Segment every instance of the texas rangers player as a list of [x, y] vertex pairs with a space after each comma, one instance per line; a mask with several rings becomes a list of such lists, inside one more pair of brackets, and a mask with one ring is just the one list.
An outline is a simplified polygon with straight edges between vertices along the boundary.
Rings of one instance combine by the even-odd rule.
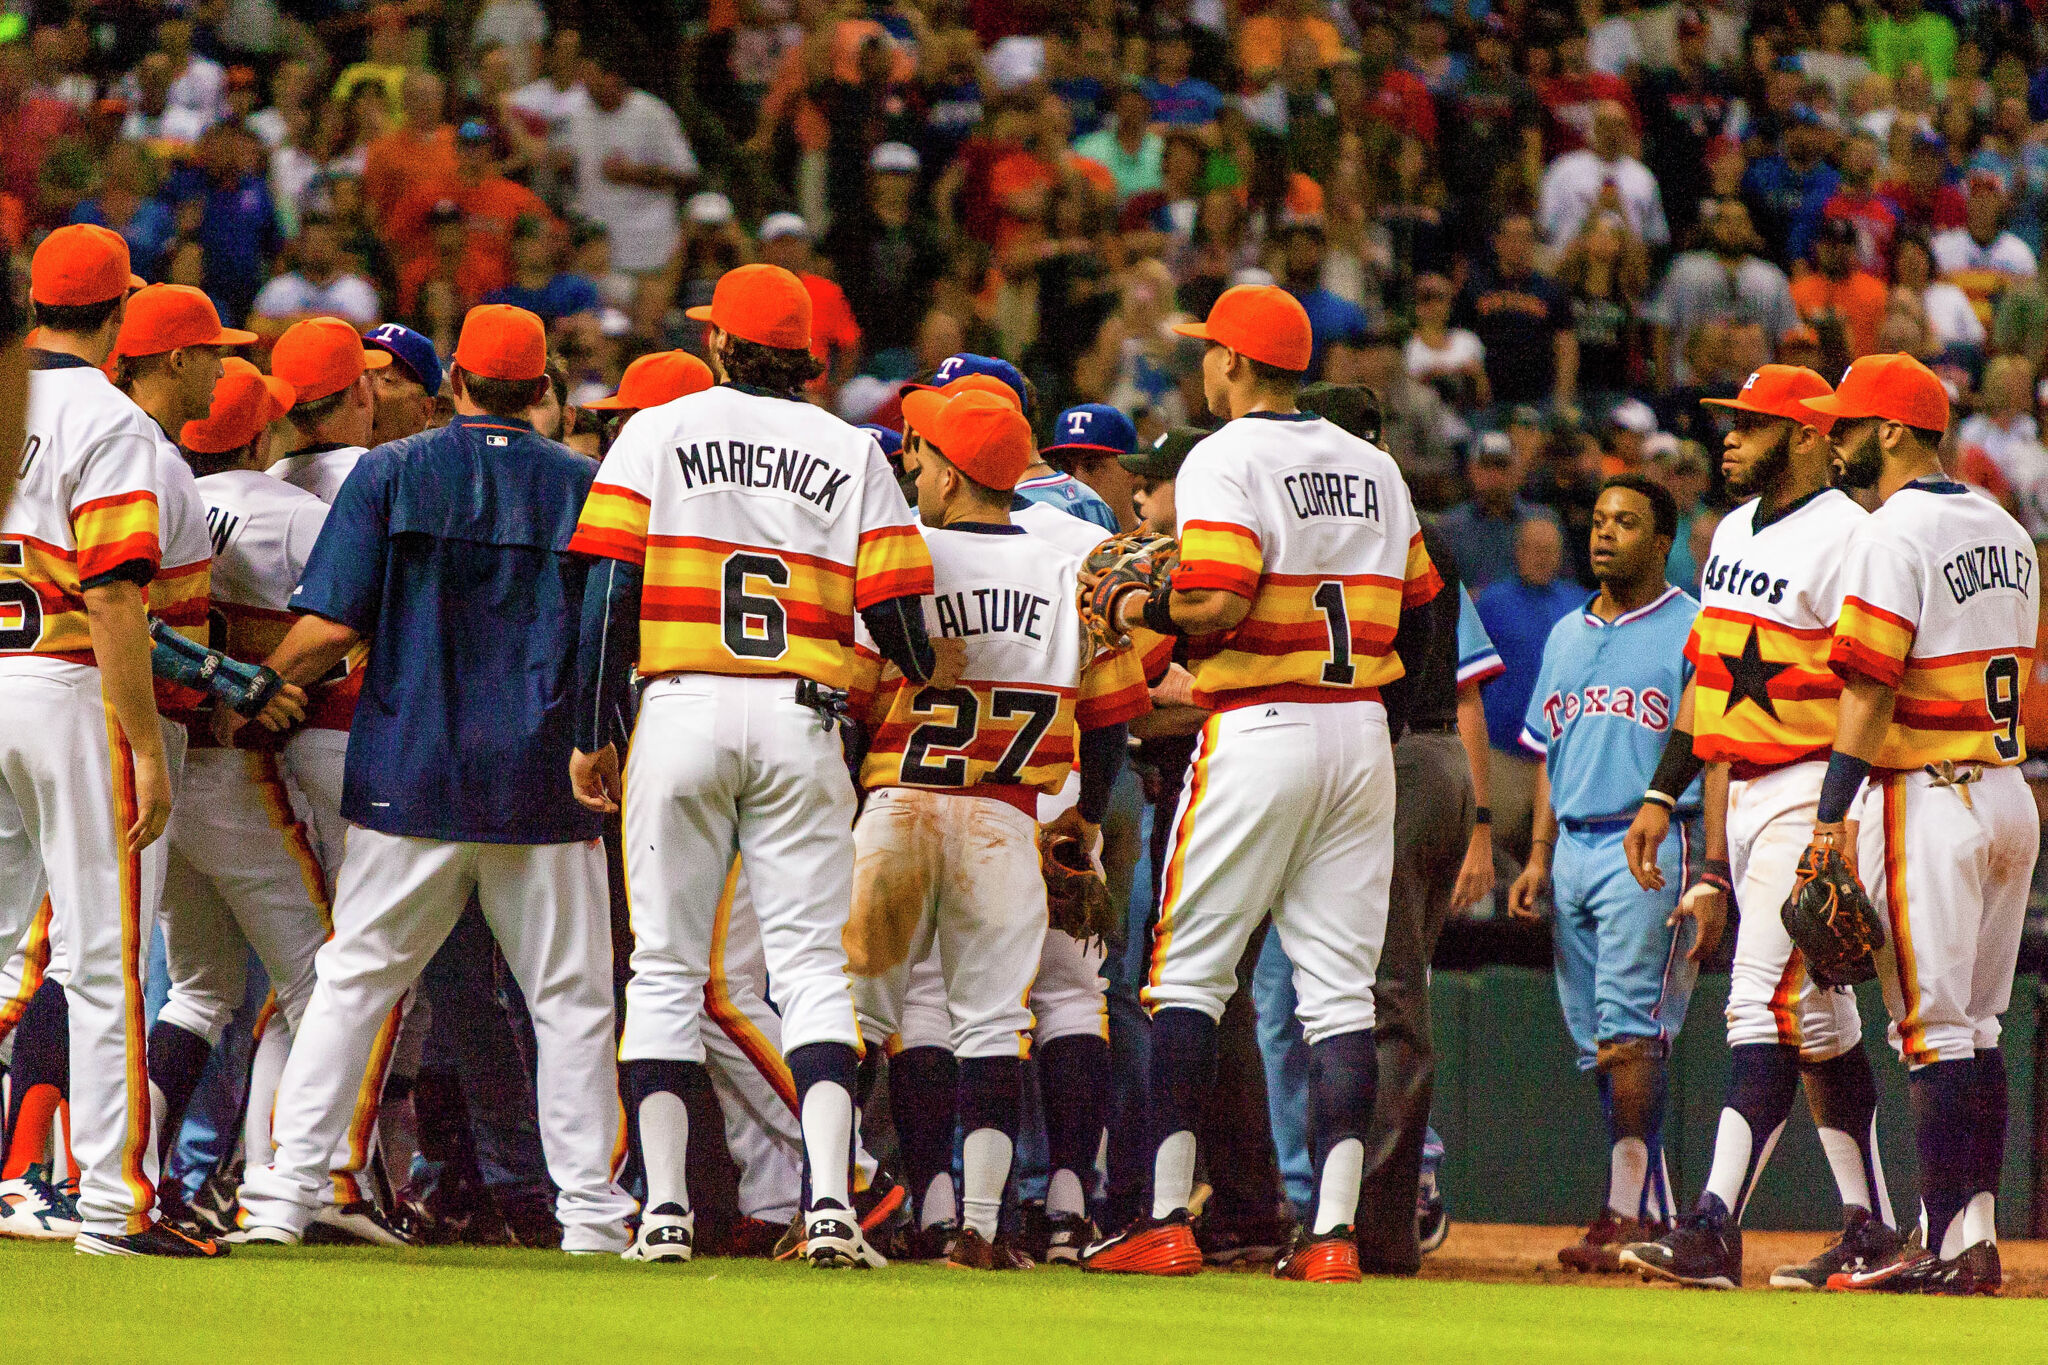
[[936, 942], [958, 1068], [963, 1157], [962, 1226], [947, 1254], [951, 1264], [980, 1269], [1025, 1268], [1032, 1263], [996, 1229], [1017, 1134], [1020, 1071], [1034, 1021], [1029, 1005], [1047, 935], [1035, 820], [1040, 792], [1057, 792], [1079, 753], [1082, 774], [1077, 829], [1091, 843], [1123, 755], [1123, 722], [1151, 705], [1133, 656], [1121, 652], [1096, 660], [1073, 602], [1079, 562], [1010, 524], [1012, 490], [1035, 452], [1029, 425], [1012, 404], [990, 394], [926, 392], [906, 396], [907, 463], [913, 462], [936, 586], [928, 630], [965, 642], [966, 678], [951, 691], [922, 688], [887, 670], [856, 694], [872, 696], [873, 736], [861, 774], [871, 797], [855, 829], [855, 891], [846, 938], [861, 1014], [879, 1036], [895, 1035], [910, 972]]
[[[1833, 395], [1807, 400], [1809, 408], [1834, 420], [1833, 440], [1846, 485], [1875, 488], [1883, 503], [1850, 537], [1842, 573], [1843, 604], [1827, 660], [1846, 686], [1812, 832], [1816, 846], [1856, 844], [1861, 877], [1889, 931], [1878, 965], [1895, 1047], [1909, 1068], [1920, 1166], [1924, 1243], [1884, 1266], [1838, 1270], [1828, 1287], [1929, 1294], [1998, 1293], [2003, 1282], [1995, 1226], [1995, 1195], [2003, 1163], [2008, 1100], [1998, 1017], [2007, 1009], [2039, 839], [2039, 817], [2017, 767], [2027, 752], [2019, 711], [2037, 643], [2040, 591], [2034, 547], [2024, 529], [1993, 501], [1945, 477], [1937, 454], [1950, 416], [1943, 382], [1909, 355], [1879, 355], [1856, 360]], [[1860, 785], [1857, 825], [1844, 824]]]
[[635, 946], [622, 1045], [629, 1119], [636, 1127], [648, 1178], [647, 1210], [630, 1258], [675, 1261], [691, 1254], [694, 1222], [685, 1179], [687, 1072], [704, 1064], [699, 1025], [720, 889], [736, 847], [746, 865], [800, 1105], [809, 1170], [806, 1243], [813, 1266], [878, 1264], [852, 1216], [848, 1183], [859, 1038], [841, 935], [851, 901], [853, 793], [832, 722], [833, 692], [852, 681], [854, 614], [866, 620], [881, 652], [917, 681], [947, 688], [958, 680], [957, 646], [936, 650], [926, 637], [921, 599], [932, 591], [930, 558], [875, 441], [800, 398], [811, 377], [809, 294], [790, 272], [766, 264], [728, 271], [697, 318], [708, 322], [718, 386], [634, 416], [608, 452], [570, 548], [596, 559], [585, 600], [584, 665], [572, 783], [586, 806], [614, 810], [630, 667], [649, 682], [633, 730], [624, 839]]
[[30, 280], [39, 323], [18, 491], [0, 526], [0, 713], [34, 720], [0, 727], [0, 943], [11, 953], [30, 927], [45, 877], [67, 960], [63, 976], [70, 1014], [73, 1148], [81, 1165], [78, 1250], [92, 1254], [213, 1257], [224, 1250], [154, 1222], [155, 1170], [142, 1017], [141, 961], [165, 865], [157, 840], [170, 813], [171, 783], [153, 695], [144, 596], [160, 561], [156, 426], [99, 371], [118, 332], [130, 276], [126, 243], [103, 228], [70, 227], [52, 233], [33, 257]]
[[365, 455], [344, 483], [291, 602], [301, 615], [271, 659], [286, 677], [317, 679], [372, 633], [363, 697], [350, 732], [343, 812], [351, 824], [334, 900], [335, 935], [316, 957], [317, 981], [279, 1087], [272, 1161], [249, 1167], [240, 1201], [248, 1239], [295, 1243], [318, 1214], [335, 1152], [373, 1102], [384, 1077], [372, 1064], [392, 1025], [391, 1013], [474, 896], [531, 1008], [538, 1047], [539, 1124], [567, 1252], [622, 1251], [632, 1202], [611, 1179], [618, 1127], [608, 900], [597, 819], [570, 799], [559, 778], [569, 759], [576, 628], [572, 614], [585, 567], [566, 547], [593, 471], [587, 461], [536, 435], [519, 417], [545, 386], [546, 330], [534, 314], [487, 304], [464, 319], [452, 378], [458, 417], [449, 425]]
[[1847, 496], [1828, 487], [1833, 454], [1822, 428], [1830, 421], [1802, 403], [1830, 389], [1812, 370], [1770, 364], [1753, 374], [1734, 398], [1706, 400], [1734, 414], [1722, 462], [1731, 493], [1749, 499], [1718, 526], [1702, 581], [1702, 607], [1685, 652], [1697, 671], [1645, 803], [1628, 837], [1631, 865], [1646, 888], [1663, 885], [1655, 854], [1668, 826], [1670, 808], [1702, 762], [1728, 767], [1727, 796], [1705, 809], [1706, 877], [1688, 893], [1707, 915], [1725, 913], [1723, 878], [1745, 909], [1737, 933], [1726, 1018], [1732, 1070], [1709, 1176], [1694, 1212], [1664, 1238], [1623, 1249], [1623, 1264], [1687, 1284], [1731, 1288], [1741, 1285], [1741, 1216], [1781, 1131], [1802, 1078], [1845, 1210], [1844, 1234], [1809, 1263], [1779, 1267], [1770, 1278], [1776, 1288], [1818, 1288], [1839, 1268], [1887, 1262], [1899, 1243], [1874, 1139], [1876, 1095], [1853, 995], [1815, 986], [1776, 913], [1790, 890], [1819, 795], [1841, 682], [1827, 667], [1825, 650], [1841, 607], [1844, 546], [1866, 516]]
[[1352, 1228], [1375, 1089], [1372, 983], [1385, 921], [1392, 863], [1393, 775], [1388, 719], [1376, 689], [1402, 675], [1396, 633], [1405, 609], [1427, 603], [1439, 589], [1404, 482], [1390, 457], [1332, 424], [1296, 411], [1294, 398], [1311, 353], [1311, 326], [1299, 303], [1278, 287], [1241, 285], [1222, 294], [1204, 324], [1182, 324], [1182, 333], [1210, 341], [1203, 370], [1209, 407], [1233, 419], [1190, 454], [1175, 485], [1182, 558], [1172, 591], [1120, 599], [1121, 618], [1191, 637], [1196, 703], [1218, 711], [1207, 723], [1177, 818], [1145, 999], [1153, 1014], [1150, 1104], [1156, 1151], [1151, 1214], [1088, 1250], [1082, 1265], [1100, 1271], [1187, 1275], [1203, 1264], [1187, 1218], [1195, 1167], [1195, 1126], [1215, 1061], [1215, 1033], [1250, 932], [1269, 914], [1296, 971], [1300, 1011], [1311, 1051], [1310, 1130], [1320, 1192], [1315, 1216], [1274, 1270], [1279, 1277], [1343, 1283], [1360, 1278]]
[[[1666, 886], [1648, 891], [1633, 881], [1623, 839], [1660, 756], [1692, 670], [1683, 652], [1699, 604], [1665, 579], [1664, 567], [1678, 518], [1670, 492], [1639, 475], [1609, 478], [1594, 505], [1590, 560], [1602, 589], [1583, 610], [1560, 619], [1549, 635], [1520, 739], [1546, 762], [1538, 772], [1532, 857], [1509, 893], [1509, 913], [1528, 918], [1545, 883], [1553, 883], [1557, 990], [1582, 1071], [1594, 1071], [1610, 1137], [1609, 1185], [1599, 1212], [1582, 1238], [1557, 1254], [1568, 1270], [1617, 1271], [1620, 1247], [1661, 1231], [1668, 1207], [1661, 1144], [1668, 1054], [1682, 1026], [1700, 958], [1712, 948], [1718, 924], [1688, 935], [1678, 901], [1690, 840], [1666, 841], [1660, 852]], [[1677, 812], [1689, 822], [1700, 807], [1697, 783], [1682, 794]]]

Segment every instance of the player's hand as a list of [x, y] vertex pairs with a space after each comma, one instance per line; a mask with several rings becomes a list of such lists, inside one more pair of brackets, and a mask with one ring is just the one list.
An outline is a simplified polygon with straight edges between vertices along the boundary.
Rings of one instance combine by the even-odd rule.
[[1493, 891], [1495, 875], [1491, 825], [1475, 825], [1451, 894], [1451, 913], [1462, 914]]
[[1101, 826], [1085, 821], [1076, 806], [1069, 808], [1050, 821], [1040, 824], [1039, 841], [1041, 847], [1058, 839], [1068, 837], [1076, 839], [1092, 858], [1099, 857], [1101, 846]]
[[1173, 706], [1194, 707], [1193, 677], [1190, 671], [1179, 663], [1169, 663], [1168, 670], [1157, 686], [1149, 689], [1154, 706]]
[[1542, 918], [1537, 899], [1549, 889], [1551, 880], [1547, 863], [1538, 856], [1533, 856], [1511, 885], [1508, 896], [1508, 912], [1511, 918], [1535, 922]]
[[1653, 891], [1663, 889], [1664, 879], [1657, 856], [1671, 824], [1671, 812], [1653, 801], [1644, 801], [1624, 837], [1624, 851], [1629, 870], [1643, 889]]
[[1814, 825], [1811, 843], [1816, 850], [1831, 842], [1833, 848], [1839, 852], [1850, 871], [1860, 879], [1860, 871], [1857, 860], [1858, 828], [1856, 822], [1838, 821], [1824, 824], [1818, 822]]
[[307, 697], [304, 690], [295, 684], [285, 683], [265, 705], [255, 719], [270, 731], [282, 731], [298, 723], [305, 717]]
[[957, 685], [965, 671], [965, 662], [964, 642], [957, 638], [940, 636], [931, 638], [930, 642], [935, 658], [934, 671], [928, 685], [939, 688], [949, 688]]
[[138, 818], [125, 834], [125, 846], [128, 854], [138, 853], [158, 839], [165, 829], [172, 807], [171, 784], [165, 755], [159, 750], [152, 755], [134, 754], [133, 763]]
[[211, 711], [209, 728], [217, 744], [223, 747], [233, 747], [240, 729], [250, 721], [228, 706], [214, 706]]
[[1687, 918], [1694, 920], [1697, 930], [1694, 943], [1687, 955], [1688, 960], [1696, 964], [1704, 962], [1717, 945], [1727, 922], [1730, 898], [1719, 888], [1702, 882], [1696, 884], [1684, 894], [1667, 921], [1667, 926], [1675, 929]]
[[602, 815], [618, 812], [622, 785], [617, 747], [608, 744], [593, 755], [573, 749], [569, 763], [569, 772], [573, 795], [579, 804]]

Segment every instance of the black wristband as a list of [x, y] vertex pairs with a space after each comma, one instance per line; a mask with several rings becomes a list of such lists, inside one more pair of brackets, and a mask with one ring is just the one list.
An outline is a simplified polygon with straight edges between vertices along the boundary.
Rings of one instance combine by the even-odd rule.
[[1672, 808], [1706, 765], [1694, 755], [1693, 735], [1674, 726], [1649, 785], [1645, 800], [1665, 799], [1658, 802]]
[[1872, 768], [1869, 762], [1835, 750], [1831, 753], [1818, 802], [1816, 816], [1818, 823], [1831, 824], [1845, 820], [1856, 795]]
[[1170, 608], [1171, 588], [1163, 585], [1146, 597], [1141, 619], [1146, 628], [1163, 636], [1178, 637], [1185, 633], [1172, 618]]
[[1490, 825], [1492, 821], [1492, 812], [1488, 806], [1481, 805], [1475, 807], [1474, 820], [1475, 825]]

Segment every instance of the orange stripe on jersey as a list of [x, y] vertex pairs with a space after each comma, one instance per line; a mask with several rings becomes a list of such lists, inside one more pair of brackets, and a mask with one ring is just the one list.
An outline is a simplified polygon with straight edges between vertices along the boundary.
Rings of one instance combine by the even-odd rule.
[[1404, 608], [1412, 608], [1425, 604], [1434, 599], [1443, 586], [1441, 577], [1429, 556], [1419, 530], [1411, 538], [1405, 567], [1402, 604]]
[[140, 851], [127, 849], [126, 834], [139, 817], [133, 750], [110, 710], [106, 722], [111, 757], [115, 850], [119, 879], [121, 948], [120, 969], [123, 997], [123, 1041], [125, 1056], [125, 1127], [121, 1155], [122, 1178], [134, 1203], [125, 1223], [130, 1235], [147, 1230], [153, 1215], [155, 1191], [146, 1163], [152, 1144], [152, 1109], [147, 1063], [147, 1028], [144, 1016], [142, 903]]
[[1287, 688], [1291, 699], [1336, 702], [1360, 699], [1404, 675], [1405, 668], [1392, 648], [1407, 585], [1388, 575], [1338, 575], [1318, 576], [1264, 574], [1246, 618], [1231, 632], [1190, 639], [1196, 706], [1242, 705], [1265, 699], [1266, 689]]
[[593, 484], [580, 515], [577, 528], [567, 547], [568, 552], [616, 559], [636, 565], [643, 564], [651, 509], [650, 500], [629, 488], [599, 482]]
[[1833, 745], [1842, 679], [1827, 666], [1832, 633], [1824, 628], [1791, 628], [1759, 616], [1712, 606], [1698, 613], [1685, 647], [1686, 658], [1695, 665], [1694, 718], [1695, 754], [1704, 761], [1732, 763], [1765, 770], [1825, 755]]
[[0, 538], [0, 583], [24, 583], [34, 594], [32, 600], [11, 595], [0, 607], [0, 636], [9, 643], [0, 653], [31, 653], [62, 657], [76, 662], [93, 663], [91, 638], [75, 555], [64, 547], [26, 535], [18, 534]]
[[[202, 647], [212, 645], [209, 615], [210, 601], [210, 560], [190, 564], [162, 567], [145, 589], [146, 610], [181, 635]], [[154, 677], [152, 681], [159, 708], [170, 719], [192, 722], [208, 697], [203, 691]]]
[[744, 1011], [732, 1001], [725, 964], [727, 942], [735, 906], [741, 865], [737, 857], [732, 863], [715, 915], [708, 974], [704, 990], [705, 1009], [712, 1019], [789, 1108], [792, 1114], [800, 1114], [799, 1100], [792, 1074], [778, 1048], [758, 1029]]
[[639, 672], [645, 677], [684, 671], [747, 676], [803, 676], [832, 687], [846, 687], [853, 670], [853, 568], [821, 558], [691, 537], [652, 536], [647, 539], [641, 611]]
[[0, 1041], [9, 1036], [21, 1018], [43, 981], [51, 955], [50, 934], [52, 915], [52, 902], [45, 894], [31, 923], [23, 949], [23, 967], [16, 991], [4, 1001], [0, 1001]]
[[1889, 687], [1897, 688], [1906, 671], [1916, 632], [1913, 622], [1849, 595], [1843, 602], [1828, 660], [1831, 667], [1844, 677], [1862, 676]]
[[93, 500], [73, 509], [71, 516], [78, 580], [89, 580], [133, 561], [145, 561], [154, 569], [161, 561], [158, 502], [153, 492], [136, 491]]
[[1173, 576], [1173, 587], [1179, 591], [1222, 590], [1250, 599], [1257, 592], [1263, 561], [1259, 537], [1250, 529], [1230, 523], [1191, 520], [1183, 526], [1180, 544], [1180, 563]]
[[1097, 729], [1122, 723], [1150, 713], [1152, 703], [1146, 682], [1145, 665], [1138, 652], [1135, 640], [1131, 647], [1096, 656], [1084, 671], [1075, 707], [1076, 723], [1081, 730]]
[[861, 610], [893, 598], [931, 595], [935, 588], [930, 552], [921, 534], [912, 524], [878, 526], [860, 534], [856, 559], [854, 605]]
[[1916, 956], [1911, 939], [1906, 876], [1906, 783], [1902, 777], [1894, 776], [1883, 781], [1884, 874], [1886, 881], [1886, 902], [1896, 983], [1903, 1009], [1896, 1023], [1901, 1054], [1910, 1067], [1940, 1060], [1926, 1045], [1925, 1026], [1921, 1018]]
[[997, 682], [966, 680], [953, 689], [936, 690], [909, 683], [896, 674], [875, 703], [886, 707], [861, 770], [862, 787], [902, 786], [954, 791], [986, 785], [1026, 786], [1050, 793], [1057, 792], [1074, 764], [1077, 740], [1076, 689], [1042, 684], [1015, 686]]
[[2026, 734], [2020, 719], [2026, 684], [2033, 671], [2034, 650], [2010, 648], [1962, 652], [1943, 656], [1909, 658], [1896, 688], [1893, 718], [1874, 764], [1879, 769], [1910, 770], [1947, 761], [2007, 765], [2018, 762], [2026, 755]]

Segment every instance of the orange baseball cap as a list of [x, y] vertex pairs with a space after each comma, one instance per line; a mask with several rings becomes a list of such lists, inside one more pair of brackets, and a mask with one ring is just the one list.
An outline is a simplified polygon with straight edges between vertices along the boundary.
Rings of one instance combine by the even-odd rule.
[[1865, 356], [1853, 362], [1832, 395], [1806, 400], [1806, 407], [1839, 420], [1882, 419], [1929, 431], [1946, 432], [1950, 417], [1950, 399], [1945, 385], [1930, 369], [1909, 354], [1896, 353]]
[[31, 297], [34, 302], [55, 307], [81, 306], [107, 302], [123, 295], [142, 282], [131, 273], [129, 248], [124, 238], [107, 228], [94, 225], [68, 225], [52, 231], [38, 248], [31, 261]]
[[1001, 379], [989, 374], [970, 373], [941, 386], [933, 387], [914, 386], [903, 396], [906, 404], [911, 393], [926, 393], [949, 399], [968, 393], [988, 394], [1021, 414], [1021, 402], [1015, 389]]
[[128, 300], [125, 317], [115, 342], [113, 355], [133, 357], [159, 355], [187, 346], [238, 346], [257, 341], [256, 333], [222, 327], [216, 307], [204, 292], [191, 286], [160, 284], [139, 289]]
[[693, 320], [709, 322], [737, 338], [773, 348], [793, 350], [809, 349], [811, 339], [812, 301], [799, 277], [782, 267], [768, 264], [752, 264], [731, 269], [718, 279], [711, 305], [688, 309], [687, 316]]
[[278, 339], [272, 351], [272, 373], [295, 388], [297, 402], [307, 403], [326, 398], [348, 387], [367, 371], [382, 368], [392, 363], [390, 352], [365, 347], [353, 325], [339, 318], [322, 316], [308, 319], [292, 325]]
[[264, 429], [291, 408], [295, 397], [288, 383], [262, 374], [247, 362], [231, 359], [223, 362], [225, 372], [216, 387], [208, 416], [185, 423], [178, 442], [188, 450], [206, 455], [238, 450], [256, 439]]
[[1226, 290], [1214, 303], [1205, 322], [1176, 324], [1172, 329], [1178, 334], [1217, 343], [1252, 359], [1287, 371], [1302, 372], [1309, 368], [1313, 345], [1311, 323], [1301, 304], [1285, 290], [1273, 285], [1241, 285]]
[[618, 392], [610, 397], [581, 405], [586, 409], [631, 411], [653, 407], [712, 387], [715, 381], [710, 369], [702, 360], [684, 351], [674, 350], [643, 355], [625, 369]]
[[1803, 400], [1829, 395], [1834, 391], [1824, 378], [1810, 368], [1768, 363], [1752, 373], [1734, 398], [1710, 398], [1701, 400], [1703, 404], [1789, 420], [1802, 425], [1812, 426], [1825, 433], [1831, 428], [1834, 419], [1815, 410]]
[[902, 405], [907, 426], [932, 443], [947, 460], [982, 486], [1001, 491], [1012, 491], [1038, 453], [1030, 425], [1013, 403], [990, 393], [970, 390], [948, 398], [942, 391], [926, 390], [905, 394]]
[[518, 381], [537, 379], [545, 373], [547, 358], [546, 327], [538, 315], [522, 308], [504, 304], [486, 304], [472, 308], [465, 317], [453, 359], [467, 374], [486, 379]]

